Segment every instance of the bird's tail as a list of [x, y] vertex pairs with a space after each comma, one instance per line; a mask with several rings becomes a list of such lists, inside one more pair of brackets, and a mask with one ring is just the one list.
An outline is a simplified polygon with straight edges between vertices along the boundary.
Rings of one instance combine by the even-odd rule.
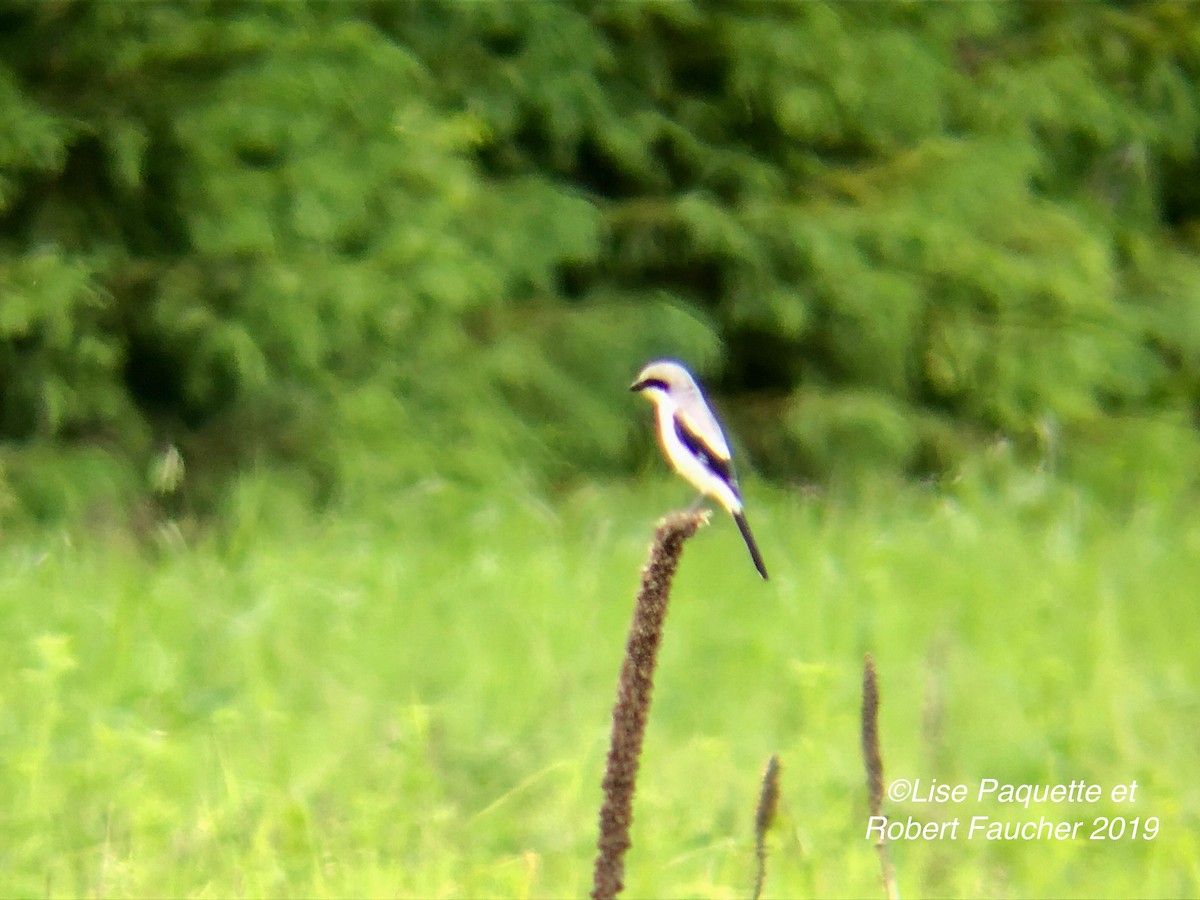
[[732, 514], [751, 556], [757, 570], [763, 579], [767, 581], [768, 575], [764, 563], [743, 511], [739, 510]]

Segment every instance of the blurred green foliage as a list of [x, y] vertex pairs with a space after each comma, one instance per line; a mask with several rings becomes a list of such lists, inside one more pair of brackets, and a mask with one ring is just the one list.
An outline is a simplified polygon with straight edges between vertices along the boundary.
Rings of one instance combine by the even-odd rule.
[[[358, 515], [305, 516], [295, 492], [241, 478], [226, 528], [208, 530], [183, 549], [164, 525], [147, 548], [124, 533], [67, 535], [68, 528], [7, 535], [0, 561], [0, 731], [6, 764], [0, 767], [0, 894], [9, 897], [584, 897], [590, 890], [608, 727], [637, 568], [646, 556], [647, 524], [678, 499], [678, 484], [664, 477], [567, 491], [551, 506], [528, 494], [451, 485]], [[956, 841], [893, 841], [890, 850], [904, 897], [1197, 897], [1200, 745], [1196, 742], [1199, 518], [1152, 504], [1122, 519], [1078, 489], [1033, 476], [998, 503], [992, 472], [978, 470], [943, 491], [903, 484], [858, 505], [755, 487], [753, 511], [773, 580], [760, 584], [731, 521], [717, 518], [688, 544], [675, 581], [639, 774], [624, 897], [742, 898], [752, 882], [753, 810], [763, 759], [776, 752], [782, 761], [780, 817], [769, 838], [767, 897], [882, 897], [859, 749], [860, 659], [869, 650], [879, 662], [881, 740], [886, 777], [978, 785], [983, 777], [1031, 784], [1139, 782], [1136, 802], [1080, 804], [884, 802], [893, 821], [963, 819]], [[1084, 820], [1078, 841], [992, 841], [964, 838], [973, 815], [1011, 821]], [[1097, 814], [1159, 822], [1156, 839], [1084, 840]]]
[[749, 457], [775, 478], [836, 478], [869, 469], [907, 474], [944, 473], [1000, 434], [1090, 480], [1121, 481], [1140, 458], [1165, 459], [1187, 481], [1200, 463], [1194, 415], [1200, 394], [1200, 8], [1190, 4], [484, 3], [113, 3], [96, 0], [7, 3], [0, 17], [0, 507], [52, 515], [72, 505], [52, 484], [99, 446], [148, 494], [155, 459], [180, 448], [188, 503], [209, 507], [238, 469], [262, 465], [294, 469], [314, 498], [435, 477], [545, 479], [628, 468], [631, 427], [644, 425], [623, 390], [630, 373], [655, 354], [686, 358], [720, 395], [742, 395], [726, 412]]

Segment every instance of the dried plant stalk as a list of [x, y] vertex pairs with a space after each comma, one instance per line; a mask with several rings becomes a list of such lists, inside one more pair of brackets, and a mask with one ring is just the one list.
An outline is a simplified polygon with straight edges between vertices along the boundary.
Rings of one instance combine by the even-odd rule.
[[763, 775], [755, 818], [755, 845], [757, 865], [755, 882], [752, 896], [754, 900], [759, 900], [765, 883], [766, 865], [766, 849], [765, 836], [772, 824], [777, 810], [779, 795], [780, 770], [778, 756], [773, 754], [769, 759]]
[[[864, 659], [864, 667], [862, 689], [862, 713], [861, 744], [866, 769], [869, 804], [869, 816], [874, 817], [881, 815], [884, 786], [882, 760], [878, 737], [878, 711], [879, 699], [875, 664], [871, 655], [867, 654]], [[881, 876], [886, 895], [891, 900], [897, 900], [898, 892], [885, 838], [881, 836], [875, 843], [881, 870]]]
[[627, 641], [614, 709], [610, 747], [603, 784], [604, 799], [599, 813], [599, 836], [592, 897], [596, 900], [612, 900], [623, 887], [623, 857], [630, 845], [629, 831], [632, 820], [632, 802], [651, 696], [653, 674], [669, 599], [670, 587], [685, 541], [710, 519], [705, 509], [670, 514], [659, 523], [645, 568]]

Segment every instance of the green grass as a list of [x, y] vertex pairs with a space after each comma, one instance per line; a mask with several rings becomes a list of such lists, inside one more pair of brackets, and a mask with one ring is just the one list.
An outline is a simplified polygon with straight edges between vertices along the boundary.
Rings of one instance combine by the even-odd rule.
[[[183, 544], [164, 533], [153, 553], [116, 534], [7, 534], [0, 564], [0, 796], [0, 894], [119, 896], [584, 896], [589, 890], [609, 717], [638, 575], [656, 516], [688, 499], [678, 482], [581, 488], [549, 505], [513, 491], [485, 495], [433, 486], [388, 499], [388, 513], [312, 517], [245, 487], [228, 530]], [[903, 896], [1193, 896], [1200, 892], [1198, 722], [1200, 518], [1156, 505], [1113, 516], [1081, 495], [1032, 479], [997, 491], [907, 489], [846, 503], [752, 488], [749, 510], [773, 579], [760, 583], [731, 523], [719, 517], [686, 547], [667, 623], [639, 783], [626, 896], [746, 897], [753, 879], [753, 814], [761, 768], [774, 751], [782, 760], [781, 816], [770, 838], [766, 896], [881, 896], [875, 852], [865, 837], [866, 798], [857, 731], [862, 654], [876, 655], [882, 698], [880, 728], [886, 776], [976, 785], [983, 777], [1040, 784], [1081, 778], [1105, 786], [1138, 780], [1135, 804], [1009, 809], [972, 799], [958, 806], [886, 802], [885, 812], [900, 818], [1159, 816], [1155, 841], [893, 843], [891, 852]]]

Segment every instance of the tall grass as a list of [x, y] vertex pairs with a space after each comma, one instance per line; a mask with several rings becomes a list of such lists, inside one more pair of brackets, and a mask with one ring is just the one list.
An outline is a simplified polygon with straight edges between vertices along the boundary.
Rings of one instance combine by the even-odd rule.
[[[549, 504], [516, 492], [480, 494], [427, 485], [369, 511], [307, 515], [250, 483], [235, 501], [229, 529], [183, 542], [168, 535], [149, 547], [110, 533], [8, 534], [0, 554], [0, 795], [0, 895], [582, 896], [589, 888], [613, 682], [646, 543], [656, 518], [682, 501], [676, 484], [581, 487]], [[628, 896], [743, 896], [754, 869], [754, 837], [746, 813], [765, 757], [776, 751], [788, 773], [773, 834], [767, 896], [880, 896], [878, 862], [862, 828], [867, 812], [859, 747], [860, 660], [872, 653], [888, 698], [878, 712], [889, 779], [1139, 782], [1137, 803], [1091, 811], [1160, 817], [1156, 840], [1054, 843], [890, 842], [891, 858], [908, 896], [1186, 896], [1200, 893], [1197, 750], [1200, 516], [1161, 504], [1114, 515], [1078, 492], [1037, 484], [1004, 489], [898, 490], [844, 504], [794, 493], [751, 491], [756, 529], [774, 569], [766, 587], [748, 564], [734, 528], [722, 518], [692, 539], [673, 588], [670, 636], [660, 654], [625, 879]], [[1013, 813], [972, 803], [959, 810], [883, 801], [890, 818]]]

